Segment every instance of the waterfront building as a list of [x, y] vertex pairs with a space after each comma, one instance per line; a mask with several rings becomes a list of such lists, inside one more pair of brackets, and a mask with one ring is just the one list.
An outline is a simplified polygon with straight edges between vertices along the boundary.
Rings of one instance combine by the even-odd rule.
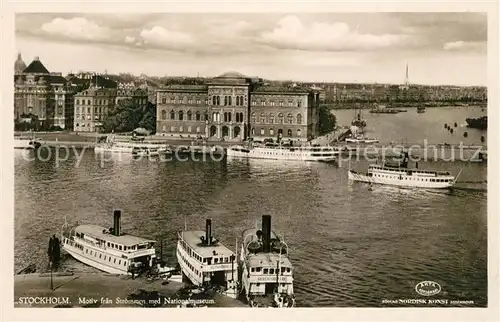
[[102, 123], [101, 123], [104, 118], [115, 105], [115, 101], [117, 96], [117, 90], [112, 88], [108, 88], [93, 86], [78, 93], [74, 97], [74, 130], [78, 132], [95, 132]]
[[148, 102], [148, 93], [147, 89], [143, 89], [138, 87], [133, 83], [129, 83], [123, 84], [119, 83], [117, 88], [115, 101], [115, 105], [121, 101], [127, 99], [132, 99], [135, 104], [140, 105], [145, 107]]
[[304, 87], [289, 85], [274, 86], [265, 84], [259, 79], [246, 76], [236, 72], [228, 72], [212, 79], [206, 84], [170, 85], [165, 88], [157, 90], [157, 134], [178, 137], [203, 137], [215, 140], [228, 140], [241, 141], [249, 138], [260, 139], [269, 138], [276, 139], [280, 133], [284, 139], [304, 140], [314, 138], [317, 134], [319, 108], [319, 94]]
[[16, 121], [20, 122], [33, 116], [37, 117], [41, 125], [48, 129], [54, 125], [63, 129], [72, 127], [73, 110], [72, 106], [74, 90], [68, 83], [61, 73], [50, 73], [37, 56], [27, 67], [23, 68], [25, 65], [21, 58], [21, 54], [18, 54], [18, 58], [15, 63], [14, 88], [14, 116]]

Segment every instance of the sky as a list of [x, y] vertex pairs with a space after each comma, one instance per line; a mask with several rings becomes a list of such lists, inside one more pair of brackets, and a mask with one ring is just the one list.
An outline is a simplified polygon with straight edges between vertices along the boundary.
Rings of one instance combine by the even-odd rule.
[[479, 13], [290, 13], [220, 13], [110, 14], [25, 13], [16, 15], [16, 48], [28, 65], [36, 55], [50, 71], [66, 73], [81, 71], [144, 74], [155, 76], [194, 76], [213, 77], [228, 71], [237, 71], [246, 75], [268, 79], [320, 82], [404, 83], [406, 63], [409, 67], [409, 81], [414, 84], [487, 85], [487, 14]]

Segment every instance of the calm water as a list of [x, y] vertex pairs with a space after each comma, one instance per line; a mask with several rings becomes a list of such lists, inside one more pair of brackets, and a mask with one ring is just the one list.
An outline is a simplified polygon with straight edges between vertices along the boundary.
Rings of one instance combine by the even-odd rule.
[[[185, 219], [189, 228], [203, 229], [205, 218], [212, 217], [214, 233], [228, 246], [234, 249], [236, 240], [244, 229], [255, 226], [263, 214], [271, 214], [273, 229], [283, 234], [290, 247], [291, 260], [295, 266], [295, 287], [298, 306], [380, 306], [383, 299], [419, 298], [413, 289], [418, 282], [426, 280], [437, 281], [443, 288], [439, 298], [473, 300], [477, 306], [485, 306], [487, 302], [487, 219], [486, 184], [464, 183], [454, 191], [426, 191], [376, 186], [372, 191], [364, 184], [348, 184], [345, 165], [313, 163], [281, 163], [257, 160], [233, 160], [197, 162], [175, 162], [161, 163], [150, 160], [116, 159], [101, 165], [92, 151], [86, 151], [78, 165], [75, 156], [57, 166], [55, 161], [25, 161], [21, 152], [16, 153], [15, 168], [15, 271], [35, 262], [40, 270], [46, 268], [46, 251], [49, 236], [58, 233], [66, 215], [69, 222], [94, 223], [108, 227], [112, 226], [112, 209], [121, 209], [123, 231], [164, 241], [164, 259], [175, 265], [176, 232], [184, 228]], [[455, 173], [463, 169], [460, 181], [486, 181], [487, 166], [481, 164], [429, 162], [420, 167], [443, 168]], [[377, 133], [407, 129], [404, 133], [414, 140], [422, 140], [422, 128], [412, 125], [399, 127], [390, 121], [392, 114], [385, 118], [377, 116]], [[444, 126], [428, 113], [415, 120], [426, 129], [436, 123], [436, 137]], [[462, 118], [471, 114], [468, 110], [437, 109], [432, 111], [444, 118], [462, 114]], [[94, 270], [68, 258], [64, 263], [65, 268], [77, 271], [90, 271]], [[344, 111], [345, 117], [347, 121], [352, 117], [352, 111]], [[370, 127], [372, 122], [365, 113]]]

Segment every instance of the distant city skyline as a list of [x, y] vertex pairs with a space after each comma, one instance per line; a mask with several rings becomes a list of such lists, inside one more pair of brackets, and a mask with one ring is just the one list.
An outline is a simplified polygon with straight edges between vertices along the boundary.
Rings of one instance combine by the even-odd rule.
[[275, 80], [289, 80], [311, 82], [382, 83], [404, 84], [406, 63], [409, 64], [409, 84], [436, 85], [487, 86], [487, 15], [480, 13], [331, 13], [309, 14], [137, 14], [88, 14], [36, 13], [38, 14], [16, 14], [16, 48], [28, 65], [36, 55], [51, 72], [90, 71], [113, 74], [126, 73], [162, 76], [213, 77], [232, 70], [251, 76]]

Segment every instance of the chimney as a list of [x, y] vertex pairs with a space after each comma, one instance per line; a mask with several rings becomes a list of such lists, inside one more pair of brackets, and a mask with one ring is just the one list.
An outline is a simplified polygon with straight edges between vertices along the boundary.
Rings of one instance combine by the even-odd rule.
[[210, 245], [212, 241], [211, 224], [211, 219], [206, 219], [206, 224], [205, 237], [205, 241], [206, 245]]
[[114, 210], [114, 232], [113, 232], [115, 236], [120, 236], [121, 232], [121, 226], [120, 222], [121, 218], [121, 211], [119, 210]]
[[262, 235], [263, 241], [262, 239], [263, 245], [263, 252], [270, 252], [270, 248], [271, 230], [271, 216], [269, 215], [263, 215], [262, 218], [262, 227], [263, 237]]

